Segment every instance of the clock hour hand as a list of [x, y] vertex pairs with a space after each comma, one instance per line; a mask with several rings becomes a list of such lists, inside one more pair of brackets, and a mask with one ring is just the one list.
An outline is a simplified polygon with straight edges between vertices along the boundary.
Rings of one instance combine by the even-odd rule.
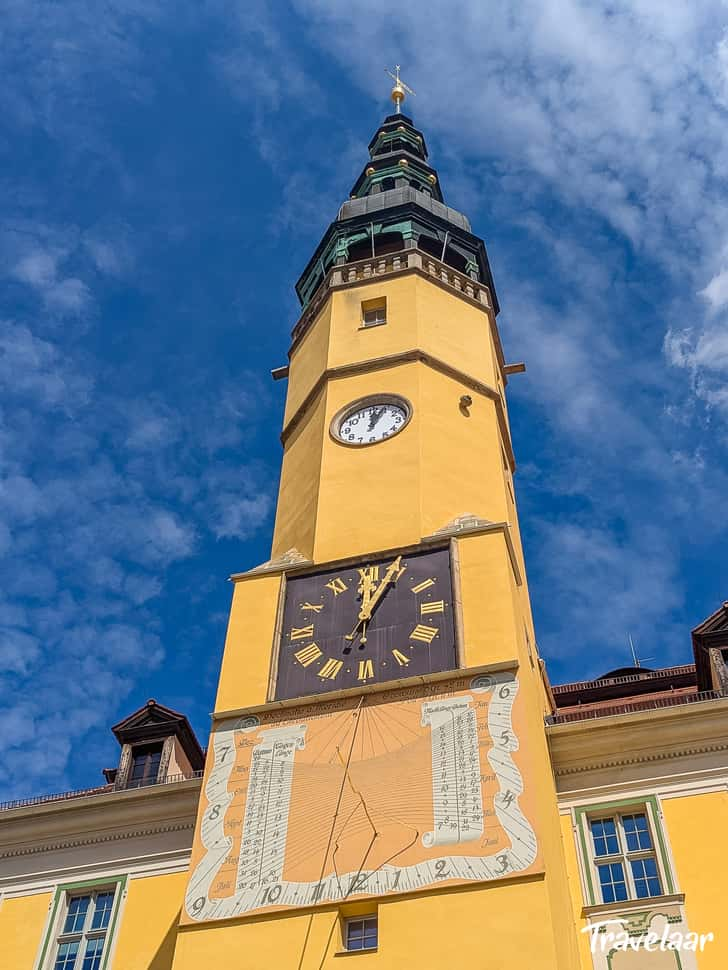
[[375, 426], [378, 422], [384, 413], [385, 409], [386, 408], [382, 407], [378, 409], [374, 409], [372, 415], [371, 413], [369, 421], [368, 432], [373, 431]]
[[[381, 582], [377, 588], [362, 604], [357, 623], [351, 633], [345, 636], [347, 640], [353, 640], [360, 626], [367, 623], [370, 619], [375, 608], [383, 596], [390, 584], [394, 585], [406, 568], [401, 566], [402, 557], [398, 556], [389, 566]], [[366, 642], [365, 625], [362, 635], [362, 642]]]

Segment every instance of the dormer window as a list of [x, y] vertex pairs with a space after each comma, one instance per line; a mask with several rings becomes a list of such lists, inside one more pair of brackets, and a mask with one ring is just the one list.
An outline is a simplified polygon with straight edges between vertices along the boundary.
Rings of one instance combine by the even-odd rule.
[[127, 785], [129, 789], [153, 784], [157, 782], [163, 747], [163, 742], [153, 743], [154, 744], [137, 745], [132, 747], [131, 762], [131, 768]]
[[146, 704], [117, 724], [112, 729], [122, 748], [118, 768], [103, 770], [107, 783], [114, 785], [115, 790], [135, 789], [189, 778], [201, 773], [204, 763], [204, 754], [186, 717], [181, 714], [150, 699]]

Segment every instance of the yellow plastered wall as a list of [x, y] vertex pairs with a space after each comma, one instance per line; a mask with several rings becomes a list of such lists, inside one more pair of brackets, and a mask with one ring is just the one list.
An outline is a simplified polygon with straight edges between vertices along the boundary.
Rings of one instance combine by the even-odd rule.
[[[441, 970], [452, 965], [454, 952], [459, 966], [502, 970], [576, 970], [575, 965], [564, 963], [555, 949], [548, 902], [543, 879], [533, 878], [447, 893], [432, 892], [371, 905], [371, 912], [377, 911], [379, 919], [379, 944], [378, 952], [347, 954], [345, 960], [355, 959], [357, 967], [395, 970], [413, 966], [421, 970]], [[285, 915], [180, 930], [173, 970], [197, 970], [201, 967], [213, 967], [217, 970], [259, 970], [263, 967], [290, 968], [297, 970], [332, 970], [340, 965], [341, 934], [338, 909], [305, 914]]]
[[728, 869], [728, 846], [724, 837], [728, 820], [728, 792], [722, 791], [661, 800], [661, 804], [679, 890], [685, 894], [685, 907], [689, 931], [701, 934], [711, 932], [715, 933], [715, 942], [706, 944], [704, 951], [698, 955], [700, 970], [723, 970], [728, 964], [728, 933], [725, 915], [726, 894], [723, 887], [724, 874]]
[[[508, 504], [495, 402], [478, 395], [468, 415], [462, 413], [458, 401], [467, 389], [462, 383], [421, 363], [415, 362], [331, 381], [305, 421], [288, 442], [283, 462], [273, 553], [274, 557], [293, 547], [315, 562], [325, 562], [348, 556], [415, 543], [466, 512], [493, 521], [502, 521], [514, 514], [513, 506]], [[400, 394], [411, 402], [414, 416], [403, 432], [375, 447], [352, 448], [335, 441], [328, 431], [335, 414], [353, 400], [375, 393]]]
[[544, 887], [549, 908], [549, 920], [561, 967], [576, 967], [578, 958], [573, 913], [569, 904], [570, 890], [554, 781], [551, 769], [542, 711], [543, 687], [538, 667], [531, 662], [525, 642], [524, 627], [532, 631], [528, 599], [519, 588], [501, 531], [460, 538], [457, 543], [462, 604], [463, 636], [466, 665], [470, 667], [517, 658], [518, 662], [521, 699], [526, 716], [527, 729], [522, 741], [531, 755], [524, 771], [527, 792], [531, 805], [532, 820], [539, 836], [546, 872]]
[[215, 710], [220, 712], [258, 705], [266, 702], [275, 634], [275, 628], [281, 582], [281, 573], [257, 575], [235, 583], [216, 701]]
[[583, 894], [580, 876], [576, 842], [571, 813], [560, 815], [560, 821], [566, 866], [569, 895], [569, 899], [572, 911], [581, 970], [593, 970], [593, 963], [590, 951], [589, 934], [582, 934], [581, 929], [587, 925], [587, 920], [581, 915], [584, 904]]
[[[413, 543], [466, 511], [495, 521], [515, 516], [502, 465], [503, 447], [495, 404], [488, 396], [474, 391], [466, 381], [448, 376], [422, 362], [384, 367], [386, 358], [418, 349], [497, 391], [501, 385], [490, 311], [461, 299], [427, 279], [411, 274], [333, 292], [301, 341], [292, 349], [284, 425], [287, 430], [272, 553], [275, 557], [293, 548], [316, 562]], [[400, 394], [409, 399], [415, 411], [405, 432], [373, 448], [350, 449], [333, 440], [328, 431], [337, 411], [359, 398], [376, 393]], [[387, 324], [371, 328], [361, 328], [361, 302], [384, 296], [387, 302]], [[372, 367], [364, 373], [336, 372], [331, 369], [367, 363]], [[475, 398], [468, 415], [459, 408], [463, 393]]]
[[283, 425], [286, 426], [328, 365], [332, 301], [328, 300], [309, 328], [304, 339], [292, 349], [290, 356], [287, 394]]
[[326, 436], [326, 388], [312, 404], [304, 419], [295, 429], [287, 442], [282, 465], [272, 551], [272, 556], [277, 556], [293, 548], [308, 558], [312, 558], [315, 539], [319, 502], [322, 449]]
[[50, 892], [13, 899], [3, 899], [0, 903], [0, 937], [2, 954], [0, 966], [20, 970], [30, 970], [35, 967], [46, 928], [46, 922], [52, 900]]
[[187, 872], [132, 879], [127, 883], [127, 895], [121, 912], [113, 960], [110, 970], [168, 970], [172, 967], [181, 902], [184, 897]]

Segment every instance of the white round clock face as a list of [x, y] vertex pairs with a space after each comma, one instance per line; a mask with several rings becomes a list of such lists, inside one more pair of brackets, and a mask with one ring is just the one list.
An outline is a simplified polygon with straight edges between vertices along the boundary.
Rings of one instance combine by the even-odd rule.
[[333, 430], [335, 435], [340, 441], [352, 445], [366, 445], [379, 442], [396, 434], [404, 428], [410, 418], [410, 409], [405, 401], [392, 398], [372, 399], [350, 406], [334, 423]]

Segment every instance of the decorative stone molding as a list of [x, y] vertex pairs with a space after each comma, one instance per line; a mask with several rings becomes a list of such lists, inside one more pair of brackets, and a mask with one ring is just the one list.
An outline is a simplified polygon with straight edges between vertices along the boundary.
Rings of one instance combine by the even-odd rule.
[[131, 754], [132, 748], [131, 744], [127, 743], [122, 746], [119, 765], [114, 784], [115, 791], [126, 789], [131, 763]]
[[699, 746], [654, 753], [641, 753], [633, 756], [602, 761], [593, 761], [569, 767], [554, 767], [555, 776], [567, 776], [592, 771], [623, 767], [662, 761], [713, 753], [728, 750], [728, 742], [719, 744]]
[[91, 845], [151, 836], [172, 832], [194, 830], [195, 819], [180, 823], [139, 829], [103, 833], [93, 836], [32, 845], [7, 851], [0, 850], [0, 858], [11, 858], [74, 848]]
[[295, 548], [291, 548], [282, 554], [267, 561], [257, 566], [250, 570], [240, 573], [232, 574], [229, 579], [232, 581], [260, 574], [279, 572], [285, 572], [288, 570], [305, 566], [312, 565], [312, 561], [303, 555]]
[[490, 520], [486, 520], [471, 513], [465, 513], [455, 518], [439, 529], [434, 532], [430, 538], [441, 536], [447, 536], [465, 532], [481, 531], [484, 528], [495, 524]]
[[547, 731], [552, 766], [560, 799], [586, 789], [628, 785], [660, 779], [664, 781], [689, 769], [694, 774], [703, 770], [716, 770], [728, 777], [726, 766], [728, 747], [728, 697], [718, 697], [698, 703], [643, 710], [585, 721], [578, 721], [548, 726]]
[[164, 742], [157, 775], [157, 782], [161, 782], [165, 780], [167, 776], [171, 757], [174, 747], [175, 737], [172, 735], [166, 738]]

